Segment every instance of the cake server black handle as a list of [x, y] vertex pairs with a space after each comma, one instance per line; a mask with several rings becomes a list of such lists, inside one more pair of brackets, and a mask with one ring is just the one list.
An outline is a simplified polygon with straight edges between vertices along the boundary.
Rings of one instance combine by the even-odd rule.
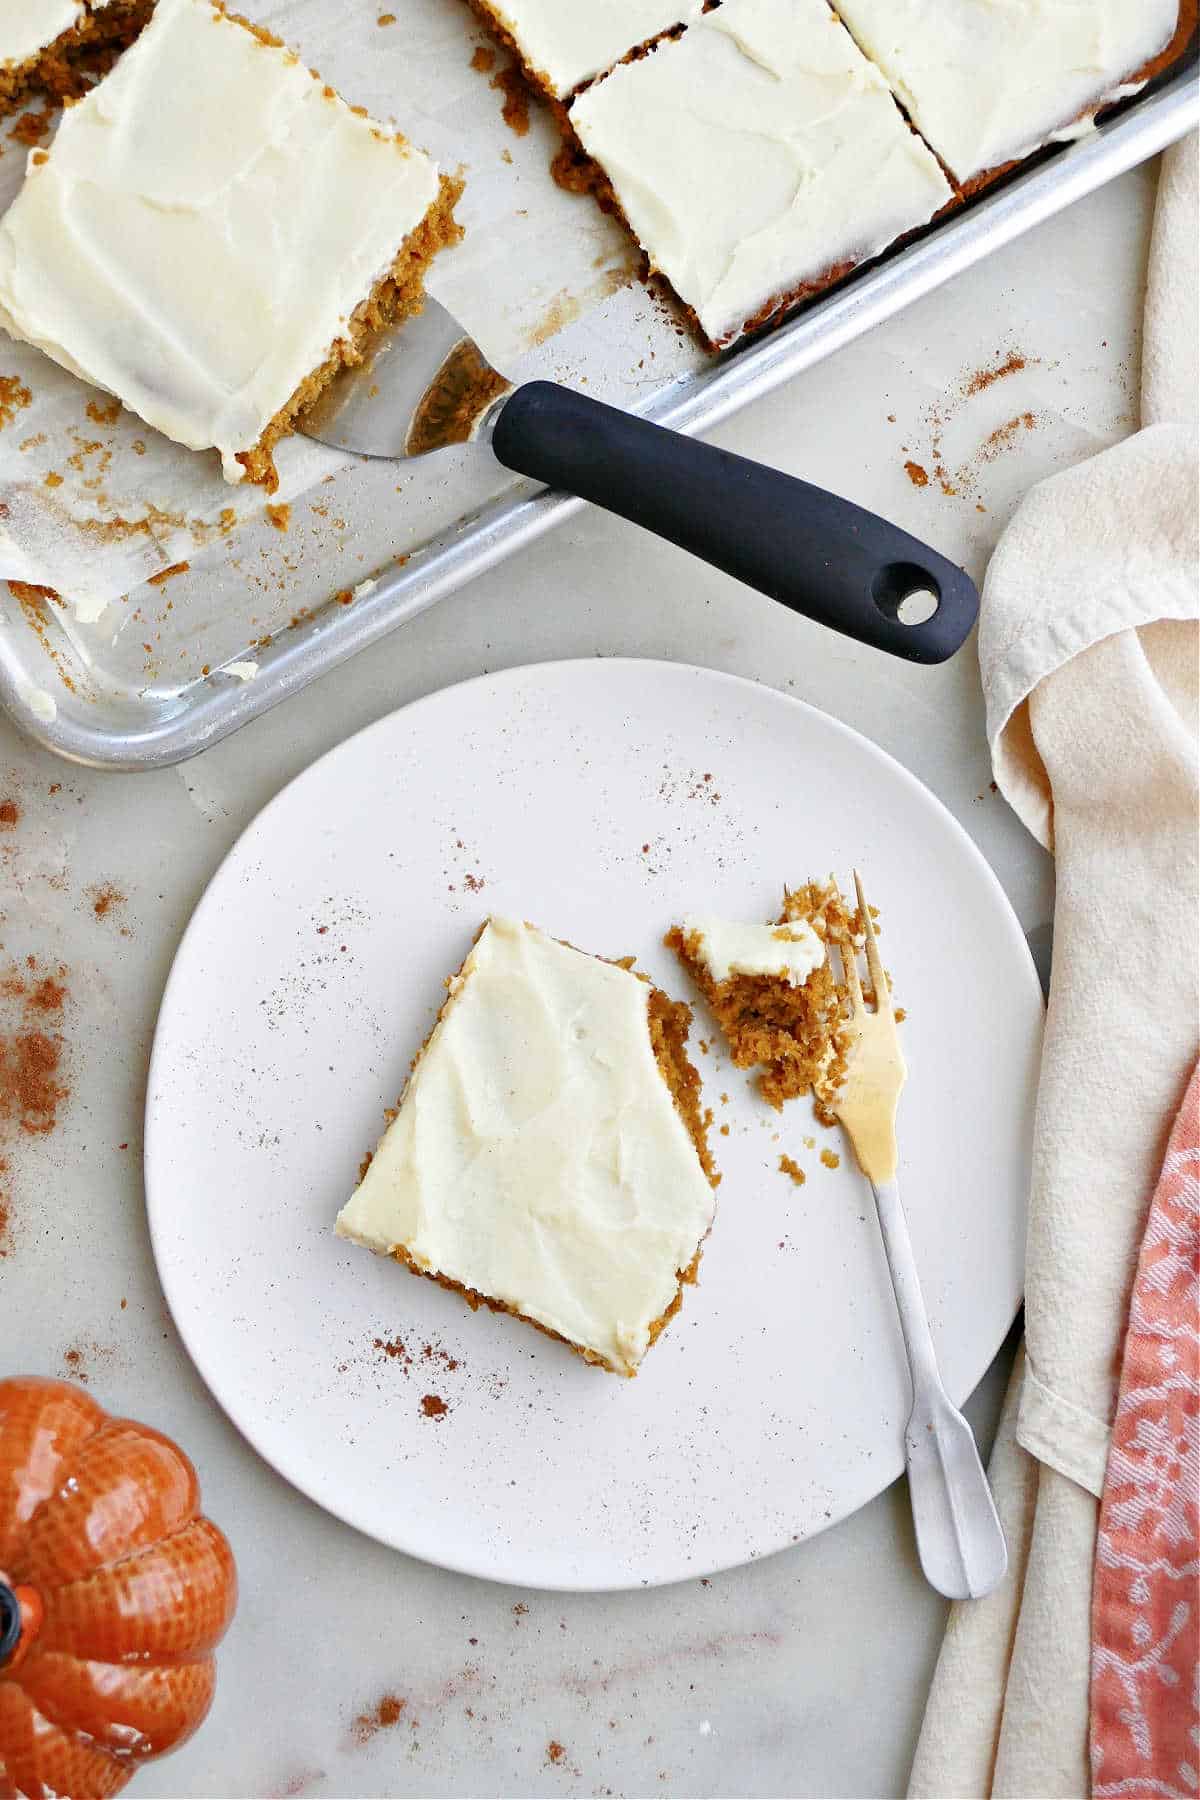
[[505, 466], [606, 508], [685, 549], [806, 617], [883, 651], [923, 664], [941, 663], [959, 650], [977, 617], [979, 601], [975, 585], [962, 569], [898, 527], [841, 498], [786, 474], [669, 430], [552, 383], [539, 381], [517, 388], [500, 408], [492, 434], [492, 449]]

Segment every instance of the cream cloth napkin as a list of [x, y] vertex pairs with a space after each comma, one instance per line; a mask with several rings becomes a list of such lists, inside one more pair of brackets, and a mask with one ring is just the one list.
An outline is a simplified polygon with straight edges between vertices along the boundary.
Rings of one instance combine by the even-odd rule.
[[1194, 136], [1166, 153], [1160, 181], [1145, 304], [1141, 432], [1089, 462], [1043, 482], [1024, 500], [995, 552], [984, 588], [979, 652], [994, 770], [999, 787], [1037, 839], [1055, 853], [1057, 880], [1053, 973], [1036, 1122], [1026, 1273], [1026, 1342], [1008, 1394], [990, 1470], [1011, 1553], [1007, 1581], [987, 1600], [953, 1606], [911, 1775], [910, 1795], [935, 1798], [1087, 1796], [1091, 1584], [1097, 1524], [1131, 1286], [1150, 1198], [1197, 1051], [1198, 802], [1197, 239], [1197, 141]]

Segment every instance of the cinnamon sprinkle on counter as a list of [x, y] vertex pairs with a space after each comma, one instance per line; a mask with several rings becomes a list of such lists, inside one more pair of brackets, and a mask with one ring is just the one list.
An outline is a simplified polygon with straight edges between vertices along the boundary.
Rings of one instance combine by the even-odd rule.
[[[944, 495], [974, 498], [982, 467], [1016, 444], [1023, 430], [1032, 430], [1038, 423], [1037, 415], [1030, 411], [1019, 413], [990, 432], [958, 468], [946, 467], [944, 447], [948, 427], [971, 401], [1002, 381], [1038, 365], [1039, 359], [1014, 349], [992, 364], [961, 376], [957, 386], [947, 398], [925, 409], [924, 418], [929, 431], [932, 475]], [[905, 463], [912, 480], [912, 465]], [[976, 502], [976, 511], [987, 510]]]
[[15, 1118], [21, 1130], [32, 1135], [47, 1135], [57, 1124], [57, 1107], [68, 1091], [58, 1081], [61, 1041], [42, 1030], [24, 1029], [0, 1044], [0, 1117]]
[[986, 390], [999, 381], [1026, 368], [1030, 360], [1020, 353], [1013, 350], [1003, 363], [991, 368], [977, 370], [967, 381], [964, 391], [967, 396], [973, 396]]
[[557, 1740], [551, 1738], [546, 1747], [546, 1760], [548, 1764], [556, 1765], [561, 1763], [565, 1755], [565, 1747]]
[[447, 1403], [439, 1396], [431, 1394], [423, 1396], [420, 1403], [421, 1411], [426, 1418], [439, 1419], [445, 1416], [449, 1410]]
[[47, 976], [36, 982], [26, 995], [28, 1006], [34, 1011], [43, 1015], [50, 1014], [60, 1014], [63, 1010], [66, 994], [65, 984], [56, 981], [51, 977]]
[[928, 486], [929, 476], [924, 467], [915, 461], [907, 460], [904, 464], [905, 471], [912, 484], [916, 487], [922, 488]]
[[0, 829], [12, 829], [21, 821], [21, 809], [16, 801], [8, 799], [0, 802]]
[[121, 402], [114, 397], [109, 403], [103, 405], [94, 401], [89, 401], [85, 409], [87, 417], [97, 424], [104, 426], [115, 424], [121, 412]]
[[50, 977], [38, 977], [36, 959], [30, 958], [33, 968], [25, 974], [15, 965], [0, 984], [0, 994], [18, 1005], [16, 1025], [0, 1033], [0, 1133], [9, 1125], [28, 1135], [48, 1135], [56, 1126], [59, 1105], [69, 1094], [61, 1079], [62, 1039], [46, 1028], [48, 1014], [60, 1015], [67, 995], [65, 984]]
[[1036, 417], [1030, 410], [1015, 416], [991, 432], [984, 440], [979, 452], [981, 461], [992, 461], [995, 457], [1014, 443], [1021, 430], [1033, 430], [1037, 422]]
[[60, 1108], [70, 1094], [63, 1077], [64, 1041], [59, 1029], [68, 995], [66, 966], [56, 965], [53, 972], [43, 971], [36, 957], [27, 956], [22, 963], [12, 963], [0, 978], [0, 1219], [0, 1259], [10, 1254], [14, 1248], [15, 1206], [12, 1160], [8, 1152], [29, 1137], [47, 1137], [57, 1125]]
[[391, 1728], [398, 1723], [407, 1705], [405, 1698], [393, 1693], [385, 1693], [373, 1708], [359, 1713], [352, 1722], [351, 1731], [352, 1742], [357, 1746], [362, 1746], [370, 1742], [379, 1730]]
[[66, 1376], [88, 1386], [91, 1374], [96, 1373], [95, 1364], [111, 1365], [118, 1355], [116, 1346], [78, 1339], [63, 1353]]
[[470, 62], [470, 67], [474, 70], [481, 73], [489, 73], [495, 68], [496, 52], [488, 46], [480, 45], [474, 49]]
[[93, 913], [97, 919], [103, 919], [115, 908], [125, 903], [127, 896], [110, 882], [88, 891], [88, 897], [91, 901]]
[[289, 504], [281, 503], [277, 504], [268, 504], [265, 509], [267, 517], [274, 528], [282, 532], [287, 532], [290, 524], [291, 508]]

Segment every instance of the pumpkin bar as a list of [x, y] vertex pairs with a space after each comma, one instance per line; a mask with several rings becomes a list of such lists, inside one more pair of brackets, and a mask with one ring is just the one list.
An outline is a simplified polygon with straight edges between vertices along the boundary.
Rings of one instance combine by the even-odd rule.
[[676, 38], [666, 38], [584, 90], [569, 108], [569, 122], [584, 151], [605, 178], [597, 196], [622, 214], [654, 269], [667, 278], [712, 348], [718, 348], [838, 279], [937, 212], [953, 195], [936, 160], [905, 120], [881, 74], [864, 57], [825, 0], [724, 0]]
[[0, 325], [115, 397], [150, 424], [190, 449], [218, 449], [227, 480], [277, 485], [272, 450], [342, 365], [359, 360], [363, 342], [376, 327], [421, 307], [423, 272], [437, 250], [458, 235], [451, 213], [459, 188], [403, 137], [351, 107], [276, 38], [206, 0], [160, 0], [149, 24], [107, 77], [65, 115], [49, 151], [33, 151], [22, 190], [0, 225]]
[[785, 891], [783, 907], [777, 919], [767, 924], [750, 924], [691, 914], [668, 932], [664, 943], [675, 952], [706, 999], [738, 1068], [759, 1068], [759, 1086], [764, 1098], [778, 1110], [788, 1100], [811, 1092], [817, 1117], [825, 1124], [833, 1124], [832, 1101], [845, 1073], [847, 1002], [843, 983], [836, 980], [827, 960], [827, 944], [862, 943], [862, 923], [856, 910], [848, 909], [835, 883], [809, 882]]
[[713, 1220], [715, 1180], [699, 1105], [699, 1077], [686, 1052], [690, 1011], [623, 965], [588, 955], [525, 923], [493, 916], [448, 987], [448, 999], [415, 1063], [397, 1111], [336, 1222], [336, 1233], [461, 1293], [470, 1305], [511, 1313], [565, 1342], [589, 1362], [631, 1377], [696, 1277], [702, 1242]]
[[1175, 41], [1184, 10], [1195, 20], [1194, 0], [1121, 0], [1029, 0], [1022, 5], [996, 4], [996, 0], [838, 0], [838, 13], [867, 56], [878, 65], [921, 134], [961, 185], [968, 185], [1050, 142], [1076, 137], [1090, 128], [1099, 107], [1137, 91]]
[[553, 99], [564, 100], [575, 90], [660, 35], [699, 16], [705, 0], [604, 0], [588, 5], [571, 4], [569, 0], [472, 0], [475, 9], [498, 37], [516, 53], [528, 78]]
[[133, 40], [148, 18], [154, 0], [0, 0], [0, 115], [12, 111], [33, 90], [40, 90], [59, 101], [81, 92], [101, 52], [116, 52]]

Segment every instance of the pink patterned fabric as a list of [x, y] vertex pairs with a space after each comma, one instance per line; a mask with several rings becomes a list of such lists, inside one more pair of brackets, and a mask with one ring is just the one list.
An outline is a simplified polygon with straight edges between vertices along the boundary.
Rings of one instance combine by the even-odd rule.
[[1200, 1125], [1200, 1067], [1196, 1069], [1172, 1134], [1141, 1248], [1124, 1350], [1119, 1397], [1101, 1504], [1092, 1606], [1091, 1757], [1093, 1795], [1139, 1800], [1200, 1794]]

